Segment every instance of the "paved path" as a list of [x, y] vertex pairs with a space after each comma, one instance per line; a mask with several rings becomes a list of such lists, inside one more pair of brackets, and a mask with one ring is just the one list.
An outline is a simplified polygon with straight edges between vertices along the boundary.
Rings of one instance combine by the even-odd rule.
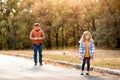
[[[112, 79], [107, 77], [99, 76], [91, 74], [90, 76], [86, 76], [86, 75], [83, 76], [79, 74], [80, 72], [79, 70], [73, 69], [69, 69], [61, 67], [50, 65], [46, 64], [42, 66], [35, 66], [33, 65], [33, 61], [31, 60], [26, 59], [22, 58], [15, 57], [11, 56], [8, 56], [0, 54], [0, 80], [114, 80]], [[113, 79], [116, 80], [118, 79]]]

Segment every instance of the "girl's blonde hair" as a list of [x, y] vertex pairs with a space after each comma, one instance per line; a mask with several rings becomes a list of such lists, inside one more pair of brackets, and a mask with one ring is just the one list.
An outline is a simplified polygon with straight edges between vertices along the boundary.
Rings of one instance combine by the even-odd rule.
[[94, 41], [92, 38], [92, 36], [90, 32], [88, 31], [84, 31], [82, 36], [79, 42], [80, 43], [85, 40], [85, 35], [88, 34], [89, 34], [90, 38], [88, 39], [91, 40], [93, 43]]

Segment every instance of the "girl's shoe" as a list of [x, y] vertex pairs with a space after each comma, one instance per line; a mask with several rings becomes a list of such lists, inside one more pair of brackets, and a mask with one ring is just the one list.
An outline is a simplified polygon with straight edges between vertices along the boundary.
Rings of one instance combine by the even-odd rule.
[[89, 71], [88, 72], [87, 70], [86, 75], [89, 75]]
[[84, 75], [84, 73], [85, 72], [81, 71], [80, 75]]

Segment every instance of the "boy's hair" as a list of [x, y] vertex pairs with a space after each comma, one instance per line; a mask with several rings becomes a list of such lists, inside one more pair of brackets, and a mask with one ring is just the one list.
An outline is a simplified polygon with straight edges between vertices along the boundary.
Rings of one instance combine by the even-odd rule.
[[39, 23], [35, 23], [34, 26], [40, 26], [40, 24]]
[[88, 31], [84, 31], [82, 36], [79, 42], [80, 43], [85, 40], [85, 35], [88, 34], [89, 34], [90, 38], [89, 41], [90, 39], [93, 43], [94, 41], [92, 38], [92, 36], [90, 32]]

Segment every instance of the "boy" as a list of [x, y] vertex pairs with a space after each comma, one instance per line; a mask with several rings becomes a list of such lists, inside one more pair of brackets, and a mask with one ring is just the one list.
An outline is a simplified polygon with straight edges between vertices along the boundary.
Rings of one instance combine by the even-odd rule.
[[40, 24], [39, 23], [35, 23], [33, 28], [31, 32], [30, 33], [29, 37], [33, 44], [34, 56], [34, 62], [36, 66], [37, 64], [37, 51], [39, 51], [39, 62], [41, 66], [42, 64], [42, 46], [44, 38], [45, 38], [44, 33], [40, 27]]

